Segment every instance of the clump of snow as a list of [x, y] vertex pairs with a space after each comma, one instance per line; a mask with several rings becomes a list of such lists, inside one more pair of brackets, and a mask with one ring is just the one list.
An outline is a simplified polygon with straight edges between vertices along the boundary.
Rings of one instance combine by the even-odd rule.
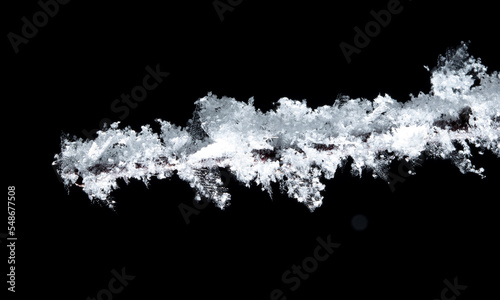
[[467, 53], [467, 44], [463, 43], [458, 48], [439, 58], [438, 65], [431, 73], [432, 90], [427, 94], [421, 93], [404, 103], [392, 99], [389, 95], [379, 96], [372, 101], [366, 99], [342, 97], [332, 105], [312, 109], [303, 101], [297, 101], [286, 98], [279, 99], [275, 110], [264, 113], [254, 107], [252, 98], [246, 103], [227, 97], [218, 97], [210, 93], [196, 102], [197, 107], [193, 117], [183, 129], [165, 121], [157, 120], [161, 126], [161, 133], [154, 133], [149, 126], [143, 126], [139, 133], [128, 127], [119, 130], [119, 124], [114, 122], [109, 129], [99, 131], [96, 140], [84, 140], [63, 136], [61, 153], [56, 155], [54, 163], [67, 186], [78, 184], [93, 199], [100, 200], [111, 206], [110, 192], [117, 187], [117, 179], [139, 179], [147, 183], [151, 177], [166, 178], [175, 174], [190, 184], [196, 191], [196, 199], [208, 198], [221, 208], [227, 207], [231, 198], [220, 177], [219, 168], [228, 168], [237, 179], [247, 186], [254, 182], [271, 195], [271, 184], [276, 181], [287, 195], [306, 205], [311, 211], [323, 204], [321, 192], [326, 186], [319, 181], [322, 177], [332, 179], [337, 169], [347, 163], [349, 157], [353, 159], [352, 174], [361, 176], [364, 169], [387, 181], [388, 166], [394, 159], [405, 159], [411, 164], [423, 156], [451, 160], [462, 173], [473, 172], [483, 176], [483, 168], [477, 169], [471, 162], [470, 144], [478, 147], [481, 154], [488, 150], [500, 157], [500, 77], [498, 71], [488, 74], [485, 66]]

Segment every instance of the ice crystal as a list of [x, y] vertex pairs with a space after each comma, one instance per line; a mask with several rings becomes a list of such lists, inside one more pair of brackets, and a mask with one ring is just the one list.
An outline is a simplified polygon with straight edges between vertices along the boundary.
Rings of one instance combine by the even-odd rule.
[[161, 126], [161, 133], [156, 133], [147, 125], [137, 132], [128, 127], [120, 130], [118, 122], [111, 125], [109, 129], [99, 131], [96, 139], [91, 141], [63, 136], [61, 153], [55, 156], [55, 164], [66, 186], [79, 185], [92, 198], [113, 206], [109, 193], [117, 187], [117, 179], [139, 179], [147, 184], [152, 176], [162, 179], [176, 174], [196, 190], [196, 199], [208, 198], [221, 208], [227, 207], [231, 197], [222, 183], [219, 168], [227, 168], [237, 180], [248, 186], [253, 182], [271, 194], [271, 183], [279, 183], [281, 190], [313, 210], [323, 204], [321, 192], [325, 187], [320, 178], [332, 179], [337, 169], [348, 163], [348, 158], [352, 158], [352, 174], [361, 176], [364, 170], [388, 182], [388, 171], [391, 161], [404, 159], [412, 164], [423, 156], [451, 160], [462, 173], [473, 172], [482, 176], [483, 169], [475, 167], [471, 161], [470, 145], [477, 147], [480, 154], [489, 151], [500, 157], [500, 77], [498, 72], [488, 73], [481, 61], [468, 54], [466, 42], [438, 58], [438, 66], [431, 72], [432, 89], [428, 94], [421, 93], [405, 102], [399, 102], [387, 95], [380, 95], [373, 100], [343, 97], [330, 106], [322, 106], [314, 109], [307, 106], [306, 102], [283, 98], [278, 100], [276, 109], [265, 113], [254, 107], [252, 98], [245, 103], [228, 97], [218, 97], [210, 93], [197, 101], [193, 117], [185, 127], [178, 127], [166, 121], [156, 120]]

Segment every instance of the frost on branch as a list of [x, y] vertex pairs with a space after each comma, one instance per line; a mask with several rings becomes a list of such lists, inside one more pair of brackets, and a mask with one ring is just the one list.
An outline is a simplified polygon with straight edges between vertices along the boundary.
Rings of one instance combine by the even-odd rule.
[[61, 153], [55, 156], [55, 164], [66, 186], [79, 185], [90, 197], [112, 206], [109, 196], [111, 191], [117, 187], [117, 178], [127, 181], [131, 178], [142, 180], [146, 185], [152, 176], [162, 179], [176, 174], [196, 189], [196, 199], [208, 198], [221, 208], [227, 206], [231, 197], [222, 183], [219, 168], [226, 168], [241, 182], [247, 186], [254, 182], [271, 195], [271, 183], [276, 182], [287, 195], [305, 204], [312, 211], [323, 203], [321, 192], [325, 187], [320, 178], [332, 179], [336, 171], [352, 158], [352, 175], [360, 175], [366, 171], [387, 181], [389, 165], [394, 160], [404, 159], [412, 165], [422, 156], [451, 160], [462, 173], [473, 172], [482, 176], [483, 168], [477, 169], [471, 162], [470, 144], [480, 149], [479, 153], [490, 151], [500, 157], [500, 79], [498, 71], [489, 74], [479, 60], [468, 55], [466, 43], [439, 58], [437, 67], [431, 72], [432, 89], [429, 94], [421, 93], [405, 102], [398, 102], [387, 95], [379, 96], [373, 100], [342, 98], [330, 106], [324, 106], [313, 109], [307, 106], [305, 101], [296, 101], [286, 98], [279, 99], [276, 110], [264, 113], [254, 107], [252, 97], [247, 103], [226, 97], [219, 98], [211, 94], [196, 101], [197, 109], [185, 128], [178, 127], [166, 121], [157, 120], [161, 126], [160, 134], [153, 132], [149, 126], [143, 126], [139, 133], [130, 128], [118, 129], [119, 123], [112, 124], [110, 128], [99, 132], [95, 141], [63, 137]]

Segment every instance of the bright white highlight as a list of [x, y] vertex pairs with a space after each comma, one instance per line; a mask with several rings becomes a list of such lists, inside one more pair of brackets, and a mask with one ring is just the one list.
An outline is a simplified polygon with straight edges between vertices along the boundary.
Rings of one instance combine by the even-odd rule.
[[276, 110], [264, 113], [254, 107], [252, 98], [246, 103], [227, 97], [219, 98], [211, 94], [198, 100], [195, 114], [184, 129], [165, 121], [157, 120], [161, 125], [161, 133], [154, 133], [149, 126], [143, 126], [139, 133], [129, 128], [119, 129], [116, 122], [110, 128], [99, 132], [95, 141], [63, 137], [61, 153], [55, 156], [55, 163], [66, 186], [77, 184], [93, 199], [101, 200], [111, 206], [110, 192], [117, 187], [117, 179], [139, 178], [147, 184], [151, 177], [166, 178], [175, 174], [190, 184], [197, 192], [197, 199], [208, 198], [221, 208], [227, 206], [231, 197], [221, 182], [219, 168], [228, 168], [237, 179], [248, 187], [253, 182], [271, 194], [271, 183], [278, 182], [282, 191], [306, 205], [311, 211], [323, 204], [321, 192], [325, 187], [320, 178], [332, 179], [337, 169], [347, 163], [349, 156], [353, 159], [353, 175], [361, 175], [364, 170], [387, 181], [387, 173], [391, 162], [396, 159], [406, 159], [411, 165], [421, 156], [450, 159], [462, 173], [473, 172], [482, 176], [483, 169], [472, 166], [470, 144], [480, 149], [479, 153], [489, 151], [500, 157], [500, 77], [498, 72], [488, 73], [480, 60], [469, 56], [466, 43], [440, 58], [438, 65], [431, 73], [432, 89], [429, 94], [420, 93], [404, 103], [398, 102], [387, 95], [379, 96], [374, 100], [341, 98], [332, 105], [311, 109], [306, 103], [285, 98], [279, 100]]

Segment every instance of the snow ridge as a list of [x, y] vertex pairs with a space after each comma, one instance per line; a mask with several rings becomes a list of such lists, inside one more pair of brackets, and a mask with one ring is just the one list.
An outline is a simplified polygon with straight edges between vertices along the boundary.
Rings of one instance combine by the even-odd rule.
[[320, 178], [332, 179], [337, 169], [348, 163], [348, 157], [352, 158], [352, 175], [361, 176], [364, 170], [388, 182], [388, 167], [393, 160], [404, 159], [413, 165], [421, 156], [451, 160], [462, 173], [473, 172], [482, 176], [484, 168], [477, 168], [472, 164], [470, 146], [479, 147], [479, 154], [489, 151], [500, 157], [500, 76], [498, 72], [487, 73], [487, 68], [481, 62], [468, 54], [466, 42], [439, 57], [437, 66], [431, 72], [432, 89], [427, 95], [421, 92], [404, 103], [399, 102], [387, 95], [379, 96], [372, 100], [343, 97], [330, 106], [323, 106], [313, 109], [307, 106], [305, 101], [297, 101], [286, 98], [279, 99], [275, 110], [264, 113], [254, 107], [252, 98], [245, 103], [228, 97], [220, 97], [210, 94], [196, 101], [197, 108], [186, 127], [179, 127], [161, 119], [156, 120], [161, 126], [161, 133], [154, 133], [148, 124], [138, 133], [129, 127], [120, 129], [117, 121], [107, 129], [97, 132], [97, 138], [90, 140], [66, 136], [61, 137], [61, 153], [55, 155], [54, 163], [66, 186], [77, 185], [82, 187], [91, 200], [97, 200], [113, 208], [114, 202], [110, 197], [111, 191], [117, 188], [117, 179], [138, 179], [147, 184], [152, 176], [162, 179], [176, 174], [196, 190], [196, 199], [209, 198], [220, 208], [227, 207], [231, 197], [221, 180], [219, 168], [227, 168], [237, 180], [249, 187], [253, 182], [271, 194], [271, 183], [276, 182], [287, 195], [304, 204], [312, 211], [323, 203], [321, 192], [325, 187]]

